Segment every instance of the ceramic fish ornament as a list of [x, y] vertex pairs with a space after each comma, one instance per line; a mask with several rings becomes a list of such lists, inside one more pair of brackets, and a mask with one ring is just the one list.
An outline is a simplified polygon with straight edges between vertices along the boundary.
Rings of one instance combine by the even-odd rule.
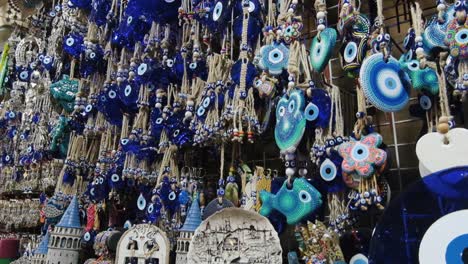
[[280, 190], [275, 194], [270, 193], [265, 191], [261, 191], [260, 198], [262, 202], [262, 206], [259, 213], [267, 217], [272, 211], [274, 209], [286, 216], [287, 222], [289, 224], [295, 224], [304, 219], [322, 205], [322, 196], [316, 189], [303, 178], [294, 179], [292, 189], [289, 189], [286, 180]]

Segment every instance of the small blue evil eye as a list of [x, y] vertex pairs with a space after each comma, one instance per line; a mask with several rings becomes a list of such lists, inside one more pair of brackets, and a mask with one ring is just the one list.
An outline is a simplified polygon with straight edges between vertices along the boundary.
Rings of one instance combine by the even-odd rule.
[[130, 140], [126, 138], [125, 139], [121, 139], [121, 144], [124, 146], [128, 144]]
[[268, 54], [268, 59], [272, 64], [276, 64], [282, 62], [284, 58], [284, 53], [278, 48], [273, 48]]
[[143, 211], [146, 207], [146, 203], [147, 203], [145, 198], [144, 198], [143, 194], [140, 193], [140, 194], [137, 201], [137, 206], [140, 211]]
[[91, 241], [91, 237], [92, 239], [90, 232], [86, 232], [83, 236], [83, 240], [86, 242], [87, 242]]
[[114, 90], [110, 90], [108, 93], [108, 97], [112, 99], [116, 98], [117, 94]]
[[166, 66], [170, 68], [172, 68], [174, 65], [174, 60], [172, 59], [167, 59], [166, 62]]
[[463, 45], [468, 43], [468, 29], [462, 29], [458, 31], [455, 36], [455, 40], [459, 45]]
[[189, 68], [192, 70], [195, 70], [196, 69], [198, 64], [195, 62], [193, 62], [189, 64]]
[[448, 122], [450, 130], [451, 129], [455, 128], [456, 124], [454, 120], [449, 120]]
[[137, 70], [137, 74], [140, 76], [144, 75], [148, 69], [148, 64], [144, 63], [143, 63], [141, 64], [140, 64]]
[[323, 162], [322, 163], [320, 169], [320, 174], [322, 179], [326, 181], [333, 181], [336, 177], [337, 173], [337, 169], [335, 164], [329, 159], [328, 158]]
[[231, 183], [235, 182], [235, 178], [232, 176], [228, 176], [227, 180], [229, 182], [227, 183]]
[[85, 111], [86, 113], [90, 113], [93, 109], [93, 105], [92, 104], [88, 104], [85, 108]]
[[202, 107], [207, 108], [209, 107], [211, 102], [210, 97], [206, 97], [202, 102]]
[[[355, 255], [351, 258], [349, 264], [368, 264], [368, 258], [364, 255], [360, 253]], [[364, 201], [366, 202], [365, 198]]]
[[19, 80], [24, 82], [28, 82], [30, 78], [30, 75], [28, 70], [24, 69], [25, 70], [21, 70], [18, 75]]
[[432, 106], [432, 102], [430, 98], [428, 96], [424, 95], [422, 95], [419, 99], [419, 103], [422, 109], [428, 111], [426, 110], [430, 110]]
[[311, 195], [306, 191], [305, 190], [301, 190], [298, 195], [301, 202], [303, 203], [307, 203], [311, 201], [312, 199]]
[[358, 161], [362, 161], [368, 158], [369, 154], [369, 150], [367, 146], [363, 144], [359, 143], [357, 143], [353, 148], [351, 152], [351, 154], [353, 159]]
[[171, 191], [168, 196], [169, 200], [174, 201], [177, 197], [176, 193], [173, 191]]
[[111, 177], [111, 181], [115, 183], [119, 181], [120, 181], [120, 176], [117, 174], [112, 174]]
[[354, 42], [348, 42], [344, 50], [343, 54], [343, 58], [346, 63], [351, 63], [356, 60], [358, 53], [358, 48], [356, 43]]
[[198, 117], [202, 117], [205, 113], [206, 111], [204, 107], [200, 106], [197, 110], [197, 115]]
[[411, 60], [413, 61], [408, 62], [407, 66], [409, 70], [413, 71], [417, 71], [420, 70], [419, 63], [417, 60]]
[[311, 103], [310, 103], [306, 106], [305, 110], [304, 115], [305, 113], [305, 117], [308, 121], [312, 121], [316, 120], [319, 114], [319, 109], [315, 104]]
[[131, 224], [130, 220], [128, 220], [124, 223], [123, 228], [126, 229], [130, 229], [132, 226], [132, 222]]
[[217, 191], [217, 195], [220, 196], [224, 196], [225, 192], [223, 188], [219, 188]]
[[147, 213], [150, 214], [152, 214], [154, 211], [154, 204], [150, 204], [147, 209]]

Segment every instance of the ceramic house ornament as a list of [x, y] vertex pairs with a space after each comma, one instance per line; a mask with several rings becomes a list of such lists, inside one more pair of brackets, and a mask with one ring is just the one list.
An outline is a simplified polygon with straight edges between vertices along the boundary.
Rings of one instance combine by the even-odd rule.
[[205, 219], [196, 231], [191, 243], [187, 257], [188, 263], [195, 264], [239, 263], [282, 263], [282, 251], [279, 238], [276, 232], [268, 219], [254, 212], [236, 208], [226, 208]]
[[148, 224], [140, 224], [132, 227], [124, 233], [118, 243], [115, 264], [125, 264], [129, 263], [146, 264], [150, 263], [169, 264], [169, 259], [170, 243], [165, 233], [156, 226]]

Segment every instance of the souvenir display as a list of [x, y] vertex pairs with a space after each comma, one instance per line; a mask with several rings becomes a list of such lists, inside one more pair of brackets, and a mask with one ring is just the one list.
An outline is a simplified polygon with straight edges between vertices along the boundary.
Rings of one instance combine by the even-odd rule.
[[188, 263], [218, 263], [222, 262], [253, 263], [282, 263], [282, 252], [278, 235], [267, 219], [251, 211], [235, 208], [228, 208], [216, 213], [202, 222], [195, 232], [194, 236], [190, 245], [187, 257]]
[[[133, 264], [178, 263], [404, 263], [419, 260], [436, 259], [441, 263], [461, 263], [463, 234], [453, 240], [429, 239], [445, 225], [462, 225], [452, 221], [464, 218], [462, 208], [428, 216], [431, 222], [405, 224], [404, 234], [387, 228], [387, 217], [392, 216], [395, 222], [430, 206], [429, 202], [396, 215], [395, 204], [386, 209], [395, 186], [403, 198], [395, 198], [394, 204], [404, 200], [410, 190], [417, 197], [423, 188], [407, 187], [408, 179], [402, 179], [401, 150], [396, 125], [408, 123], [394, 118], [407, 111], [423, 125], [415, 147], [425, 191], [445, 202], [457, 205], [466, 189], [461, 178], [468, 163], [465, 98], [468, 85], [467, 4], [460, 0], [452, 4], [438, 0], [436, 14], [425, 18], [419, 3], [409, 3], [404, 18], [412, 20], [401, 31], [398, 12], [398, 30], [385, 17], [390, 9], [384, 0], [368, 1], [340, 0], [332, 5], [325, 0], [130, 0], [126, 1], [108, 0], [10, 0], [0, 4], [7, 8], [8, 30], [0, 34], [9, 34], [0, 57], [0, 246], [10, 235], [20, 241], [16, 263], [118, 263]], [[433, 243], [447, 248], [445, 255], [423, 254]], [[382, 240], [401, 241], [384, 249]], [[376, 237], [369, 232], [377, 223]]]

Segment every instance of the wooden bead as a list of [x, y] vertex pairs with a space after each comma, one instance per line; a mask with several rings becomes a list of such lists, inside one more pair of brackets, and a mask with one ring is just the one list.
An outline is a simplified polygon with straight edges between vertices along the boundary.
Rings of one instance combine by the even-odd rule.
[[442, 134], [446, 134], [449, 130], [449, 128], [450, 128], [448, 123], [439, 123], [437, 127], [437, 131]]
[[441, 116], [439, 119], [439, 123], [447, 123], [447, 125], [449, 121], [449, 117], [445, 116]]

